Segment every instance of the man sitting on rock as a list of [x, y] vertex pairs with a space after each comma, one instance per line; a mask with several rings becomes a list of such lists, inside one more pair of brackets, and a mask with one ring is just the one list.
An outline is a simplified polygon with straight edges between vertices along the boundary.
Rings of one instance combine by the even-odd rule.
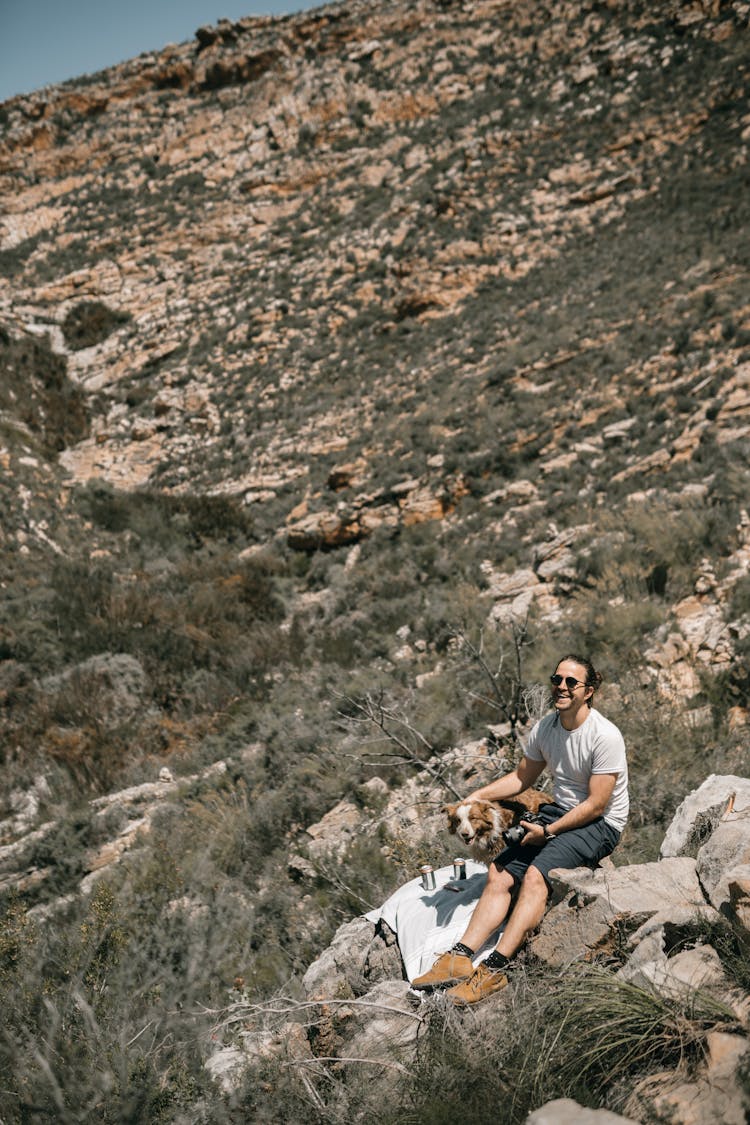
[[[527, 833], [519, 844], [506, 847], [489, 866], [487, 882], [461, 941], [439, 957], [430, 970], [411, 982], [414, 989], [431, 989], [452, 985], [445, 994], [458, 1005], [472, 1004], [507, 986], [506, 968], [527, 937], [542, 921], [550, 889], [549, 872], [555, 868], [593, 867], [616, 847], [628, 815], [628, 779], [625, 746], [620, 730], [591, 705], [602, 679], [589, 660], [573, 654], [562, 657], [551, 680], [553, 711], [535, 724], [529, 736], [525, 754], [515, 770], [469, 794], [466, 800], [495, 800], [511, 798], [533, 785], [547, 766], [552, 776], [554, 803], [540, 807], [540, 823], [521, 822]], [[507, 924], [495, 950], [474, 969], [472, 960], [476, 952], [508, 916]], [[518, 896], [509, 917], [514, 886], [519, 886]]]

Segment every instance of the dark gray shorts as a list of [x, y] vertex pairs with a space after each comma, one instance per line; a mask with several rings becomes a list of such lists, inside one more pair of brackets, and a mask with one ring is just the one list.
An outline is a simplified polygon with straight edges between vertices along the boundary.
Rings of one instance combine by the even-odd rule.
[[[613, 851], [620, 839], [621, 833], [605, 821], [603, 817], [599, 817], [587, 825], [564, 832], [540, 847], [518, 844], [505, 848], [493, 861], [496, 866], [509, 872], [516, 883], [520, 883], [529, 867], [533, 866], [541, 872], [550, 887], [549, 871], [555, 868], [574, 868], [580, 866], [594, 867], [599, 861]], [[568, 811], [555, 804], [542, 805], [538, 814], [543, 823], [552, 824]]]

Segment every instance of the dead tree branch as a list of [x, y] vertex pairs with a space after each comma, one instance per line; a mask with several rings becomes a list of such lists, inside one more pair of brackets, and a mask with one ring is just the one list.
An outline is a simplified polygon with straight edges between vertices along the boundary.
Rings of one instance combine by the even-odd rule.
[[377, 696], [368, 693], [360, 699], [342, 695], [337, 695], [352, 713], [338, 712], [348, 725], [373, 726], [380, 731], [383, 738], [400, 751], [400, 755], [388, 754], [388, 760], [396, 760], [410, 765], [419, 770], [424, 770], [440, 784], [448, 789], [459, 800], [460, 795], [451, 782], [446, 779], [444, 767], [436, 767], [418, 753], [418, 747], [434, 757], [434, 747], [412, 722], [385, 704], [382, 690]]

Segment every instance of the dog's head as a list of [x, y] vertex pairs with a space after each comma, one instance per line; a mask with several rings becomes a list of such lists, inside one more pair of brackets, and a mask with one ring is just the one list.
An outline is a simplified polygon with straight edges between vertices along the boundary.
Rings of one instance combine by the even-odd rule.
[[488, 853], [499, 850], [502, 845], [501, 833], [511, 825], [515, 819], [512, 811], [493, 802], [481, 800], [463, 802], [444, 806], [443, 811], [447, 814], [449, 832], [458, 836], [474, 853]]

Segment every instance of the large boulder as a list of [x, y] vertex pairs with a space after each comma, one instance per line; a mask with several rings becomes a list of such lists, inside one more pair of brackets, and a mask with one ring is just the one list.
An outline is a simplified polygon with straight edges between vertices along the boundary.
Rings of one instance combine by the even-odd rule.
[[307, 997], [318, 999], [322, 998], [351, 997], [357, 992], [363, 992], [361, 984], [364, 980], [365, 966], [370, 948], [375, 936], [375, 926], [364, 917], [359, 917], [338, 927], [329, 947], [308, 968], [302, 979], [302, 985]]
[[558, 869], [551, 873], [553, 884], [553, 905], [547, 914], [540, 931], [532, 940], [530, 948], [534, 956], [553, 966], [561, 967], [575, 960], [590, 958], [593, 954], [613, 951], [622, 930], [643, 923], [651, 916], [665, 910], [694, 910], [704, 905], [704, 898], [696, 874], [694, 861], [688, 858], [675, 858], [659, 862], [628, 867], [606, 866], [593, 871], [588, 868]]
[[708, 840], [699, 850], [697, 860], [697, 871], [702, 885], [713, 906], [724, 913], [728, 910], [731, 900], [730, 883], [736, 883], [735, 870], [742, 878], [742, 871], [750, 862], [750, 806], [741, 812], [730, 813], [715, 829]]
[[634, 1119], [625, 1117], [604, 1109], [592, 1109], [584, 1107], [572, 1099], [562, 1098], [551, 1101], [529, 1114], [524, 1125], [639, 1125]]
[[660, 854], [662, 858], [684, 855], [696, 855], [700, 847], [711, 835], [722, 819], [731, 803], [734, 812], [738, 813], [750, 808], [750, 779], [732, 775], [719, 775], [711, 774], [699, 787], [688, 795], [678, 807], [661, 846]]

